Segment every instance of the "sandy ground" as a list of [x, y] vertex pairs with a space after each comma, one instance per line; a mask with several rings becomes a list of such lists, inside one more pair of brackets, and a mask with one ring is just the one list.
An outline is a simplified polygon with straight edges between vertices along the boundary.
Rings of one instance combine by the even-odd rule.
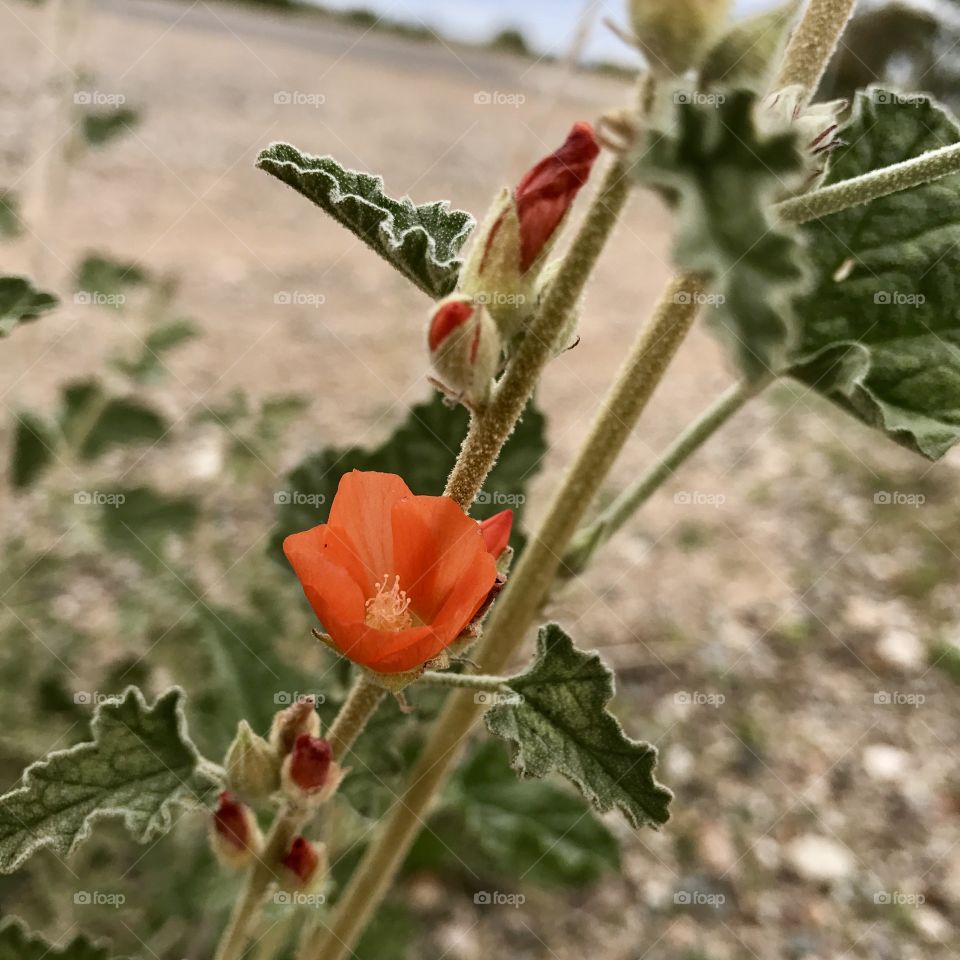
[[[678, 792], [674, 822], [662, 833], [626, 837], [626, 872], [583, 897], [532, 896], [522, 912], [442, 906], [423, 955], [470, 959], [499, 948], [521, 957], [900, 958], [954, 956], [960, 907], [960, 780], [956, 753], [957, 696], [949, 676], [929, 664], [931, 645], [960, 637], [954, 582], [960, 566], [960, 533], [951, 508], [959, 488], [956, 457], [935, 468], [872, 437], [828, 405], [784, 386], [759, 400], [682, 472], [582, 580], [570, 586], [552, 610], [585, 646], [602, 646], [621, 669], [620, 707], [631, 729], [664, 749], [663, 778]], [[318, 443], [378, 441], [411, 402], [428, 396], [422, 326], [428, 301], [305, 201], [252, 167], [257, 150], [279, 138], [385, 176], [388, 190], [422, 201], [444, 197], [478, 215], [498, 187], [560, 141], [573, 119], [591, 118], [626, 95], [617, 82], [438, 43], [426, 45], [214, 4], [124, 0], [99, 3], [70, 49], [50, 49], [49, 16], [14, 0], [0, 7], [0, 47], [5, 65], [0, 91], [0, 182], [25, 196], [30, 216], [45, 168], [56, 200], [33, 235], [6, 247], [6, 272], [24, 270], [67, 295], [65, 307], [4, 343], [0, 393], [5, 408], [49, 405], [64, 378], [98, 369], [135, 321], [71, 301], [70, 273], [79, 256], [92, 248], [142, 262], [179, 280], [178, 304], [202, 327], [203, 337], [177, 354], [161, 402], [175, 419], [195, 414], [241, 386], [254, 395], [291, 390], [314, 398], [276, 474]], [[669, 219], [654, 197], [637, 196], [618, 230], [586, 302], [580, 346], [551, 365], [540, 392], [554, 448], [531, 503], [532, 515], [585, 432], [604, 389], [668, 275]], [[670, 436], [731, 380], [714, 340], [701, 328], [689, 340], [611, 480], [628, 482]], [[134, 133], [64, 169], [48, 162], [57, 112], [49, 78], [56, 58], [85, 70], [77, 88], [125, 96], [144, 116]], [[880, 491], [925, 492], [920, 510], [874, 503]], [[282, 290], [321, 295], [322, 307], [275, 304]], [[525, 97], [520, 106], [477, 104], [477, 93]], [[276, 104], [282, 90], [324, 100], [320, 106]], [[428, 878], [416, 893], [428, 914], [438, 902]]]

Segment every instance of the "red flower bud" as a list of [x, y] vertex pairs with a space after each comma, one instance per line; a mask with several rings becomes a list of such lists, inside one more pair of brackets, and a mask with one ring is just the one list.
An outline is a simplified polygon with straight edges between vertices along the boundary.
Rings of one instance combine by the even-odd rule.
[[473, 404], [482, 404], [487, 398], [500, 361], [501, 343], [496, 326], [482, 304], [473, 302], [470, 297], [454, 294], [438, 304], [431, 315], [428, 332], [428, 342], [432, 364], [443, 384], [450, 392]]
[[526, 173], [513, 192], [520, 223], [520, 270], [525, 273], [538, 258], [589, 176], [594, 162], [600, 151], [592, 126], [584, 122], [577, 122], [573, 126], [564, 144], [553, 153], [542, 160]]
[[321, 789], [328, 783], [332, 760], [332, 752], [329, 742], [323, 739], [305, 734], [296, 739], [289, 761], [289, 778], [297, 787], [308, 792]]
[[293, 875], [298, 887], [307, 887], [315, 878], [321, 857], [315, 845], [301, 836], [297, 836], [293, 841], [290, 848], [280, 861]]
[[[432, 352], [438, 350], [451, 333], [469, 321], [473, 315], [475, 308], [469, 300], [451, 300], [444, 303], [436, 310], [431, 319], [429, 333], [429, 347]], [[476, 342], [470, 351], [475, 355], [476, 349]]]
[[513, 522], [513, 512], [510, 508], [496, 514], [480, 523], [481, 532], [487, 550], [494, 558], [498, 558], [508, 546]]
[[226, 865], [236, 867], [244, 865], [250, 858], [258, 853], [262, 843], [262, 836], [253, 813], [249, 807], [238, 801], [229, 791], [224, 791], [219, 796], [218, 806], [212, 818], [211, 842], [218, 859]]

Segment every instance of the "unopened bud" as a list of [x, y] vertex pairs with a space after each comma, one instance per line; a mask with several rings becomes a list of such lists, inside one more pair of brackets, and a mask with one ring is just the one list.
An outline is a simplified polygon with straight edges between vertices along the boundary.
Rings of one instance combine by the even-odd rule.
[[480, 528], [487, 551], [496, 559], [508, 548], [513, 522], [513, 509], [507, 509], [496, 514], [480, 523]]
[[662, 76], [679, 75], [700, 64], [711, 44], [728, 19], [730, 0], [629, 0], [629, 11], [634, 40], [647, 59], [652, 72]]
[[479, 406], [486, 402], [500, 362], [501, 342], [497, 327], [482, 304], [474, 303], [470, 297], [454, 293], [438, 304], [431, 316], [428, 333], [428, 344], [433, 366], [444, 385], [453, 393], [472, 405]]
[[315, 887], [322, 882], [327, 871], [327, 859], [324, 844], [315, 844], [301, 836], [297, 836], [281, 860], [283, 870], [280, 879], [280, 886], [288, 890], [304, 891]]
[[265, 739], [255, 734], [247, 722], [244, 720], [239, 723], [237, 733], [226, 755], [225, 764], [229, 786], [242, 796], [254, 800], [262, 799], [268, 796], [278, 788], [281, 761], [276, 751]]
[[253, 812], [248, 806], [239, 801], [227, 790], [220, 794], [217, 808], [211, 820], [210, 836], [211, 846], [219, 862], [223, 865], [233, 869], [241, 868], [262, 851], [263, 837]]
[[341, 768], [333, 761], [331, 746], [327, 740], [305, 734], [298, 737], [292, 750], [284, 762], [282, 775], [283, 787], [286, 795], [295, 800], [322, 803], [336, 790], [343, 775]]
[[516, 335], [536, 309], [536, 279], [559, 235], [561, 226], [577, 194], [587, 180], [600, 149], [590, 124], [579, 122], [574, 124], [564, 143], [527, 172], [513, 191], [505, 190], [501, 192], [475, 236], [471, 253], [462, 273], [461, 286], [462, 291], [485, 304], [506, 341]]
[[315, 708], [314, 697], [304, 697], [275, 715], [270, 734], [270, 744], [281, 757], [286, 756], [291, 750], [298, 736], [305, 734], [316, 736], [320, 733], [320, 720]]

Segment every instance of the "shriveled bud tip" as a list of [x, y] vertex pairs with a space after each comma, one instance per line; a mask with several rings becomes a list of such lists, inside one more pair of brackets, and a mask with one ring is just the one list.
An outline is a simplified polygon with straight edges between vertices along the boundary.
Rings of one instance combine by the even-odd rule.
[[298, 737], [290, 755], [289, 768], [291, 780], [301, 789], [307, 791], [319, 790], [328, 784], [332, 761], [332, 751], [329, 742], [323, 739], [304, 734]]
[[258, 854], [262, 846], [262, 835], [252, 810], [233, 796], [228, 790], [220, 794], [217, 808], [213, 815], [211, 827], [211, 843], [217, 857], [224, 865], [236, 868], [245, 865], [250, 859]]
[[527, 172], [517, 185], [514, 195], [520, 226], [520, 270], [525, 273], [540, 256], [581, 188], [587, 181], [600, 149], [592, 126], [585, 122], [577, 122], [573, 126], [564, 143], [555, 151], [543, 159]]
[[453, 299], [442, 304], [434, 313], [431, 319], [428, 338], [429, 346], [431, 352], [438, 350], [451, 333], [470, 320], [474, 312], [474, 307], [469, 300]]
[[271, 728], [270, 743], [281, 757], [290, 753], [298, 736], [305, 734], [316, 736], [320, 733], [320, 720], [315, 708], [315, 699], [311, 696], [298, 699], [295, 703], [276, 714]]
[[317, 873], [323, 858], [317, 846], [301, 836], [297, 836], [293, 841], [290, 848], [280, 861], [291, 876], [285, 879], [292, 881], [291, 885], [301, 889], [307, 887], [321, 878]]
[[507, 509], [496, 514], [480, 523], [480, 528], [487, 551], [495, 558], [499, 557], [508, 546], [513, 522], [513, 509]]

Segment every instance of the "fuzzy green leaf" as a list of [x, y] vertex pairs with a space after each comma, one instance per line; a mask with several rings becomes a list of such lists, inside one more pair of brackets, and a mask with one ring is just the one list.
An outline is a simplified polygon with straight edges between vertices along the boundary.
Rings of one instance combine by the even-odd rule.
[[[938, 459], [960, 439], [960, 175], [954, 175], [852, 208], [803, 226], [816, 277], [812, 289], [797, 302], [802, 322], [802, 339], [793, 356], [793, 374], [872, 427], [929, 459]], [[852, 119], [843, 132], [844, 145], [834, 152], [827, 183], [838, 182], [960, 140], [960, 126], [944, 108], [919, 96], [909, 98], [875, 87], [857, 95]]]
[[[449, 409], [437, 394], [430, 401], [413, 407], [408, 417], [383, 444], [373, 449], [359, 447], [327, 449], [306, 459], [288, 476], [285, 490], [278, 492], [277, 527], [273, 543], [278, 556], [284, 536], [325, 522], [341, 476], [354, 469], [387, 472], [400, 475], [415, 494], [422, 495], [441, 495], [446, 478], [455, 461], [468, 426], [468, 414], [461, 408]], [[531, 405], [506, 445], [471, 514], [481, 520], [508, 507], [514, 509], [516, 523], [522, 519], [527, 485], [538, 471], [546, 449], [545, 420], [536, 407]]]
[[148, 706], [138, 688], [130, 687], [115, 701], [99, 705], [90, 724], [94, 739], [48, 755], [24, 770], [21, 787], [0, 798], [0, 872], [11, 873], [38, 849], [51, 848], [58, 856], [67, 856], [88, 838], [96, 821], [105, 817], [122, 817], [126, 827], [139, 842], [146, 843], [171, 829], [175, 806], [190, 803], [207, 805], [219, 782], [189, 739], [182, 711], [182, 691], [174, 687]]
[[113, 955], [106, 947], [95, 945], [83, 935], [77, 936], [62, 946], [56, 946], [40, 936], [29, 933], [19, 919], [10, 917], [0, 923], [0, 960], [115, 960]]
[[712, 276], [718, 296], [714, 322], [727, 339], [746, 377], [755, 378], [782, 367], [797, 330], [789, 304], [806, 283], [806, 261], [797, 228], [773, 225], [768, 209], [774, 192], [798, 173], [802, 162], [792, 133], [762, 137], [754, 125], [755, 95], [744, 91], [731, 91], [716, 103], [685, 98], [675, 106], [675, 130], [652, 130], [649, 139], [639, 145], [634, 170], [641, 181], [672, 191], [678, 202], [678, 223], [673, 255], [678, 266]]
[[15, 428], [11, 469], [11, 484], [16, 489], [23, 489], [32, 485], [52, 462], [57, 438], [53, 427], [43, 418], [29, 411], [21, 411], [17, 415]]
[[507, 684], [520, 698], [516, 701], [506, 699], [494, 705], [484, 716], [490, 732], [512, 743], [512, 765], [522, 777], [542, 777], [557, 771], [573, 781], [598, 811], [605, 812], [618, 807], [636, 828], [642, 825], [659, 826], [666, 822], [672, 793], [654, 778], [657, 750], [649, 743], [628, 739], [617, 719], [606, 708], [615, 691], [613, 674], [596, 653], [586, 653], [576, 648], [572, 640], [556, 623], [540, 628], [536, 660], [524, 674], [508, 679]]
[[57, 298], [51, 294], [36, 290], [26, 278], [15, 276], [0, 276], [0, 338], [7, 336], [19, 324], [32, 321], [58, 304]]
[[319, 157], [303, 153], [289, 144], [275, 143], [260, 153], [256, 165], [291, 186], [343, 225], [432, 298], [439, 299], [454, 290], [462, 264], [458, 254], [476, 223], [468, 212], [450, 209], [446, 200], [416, 206], [407, 196], [397, 200], [383, 193], [383, 178], [346, 169], [330, 156]]

